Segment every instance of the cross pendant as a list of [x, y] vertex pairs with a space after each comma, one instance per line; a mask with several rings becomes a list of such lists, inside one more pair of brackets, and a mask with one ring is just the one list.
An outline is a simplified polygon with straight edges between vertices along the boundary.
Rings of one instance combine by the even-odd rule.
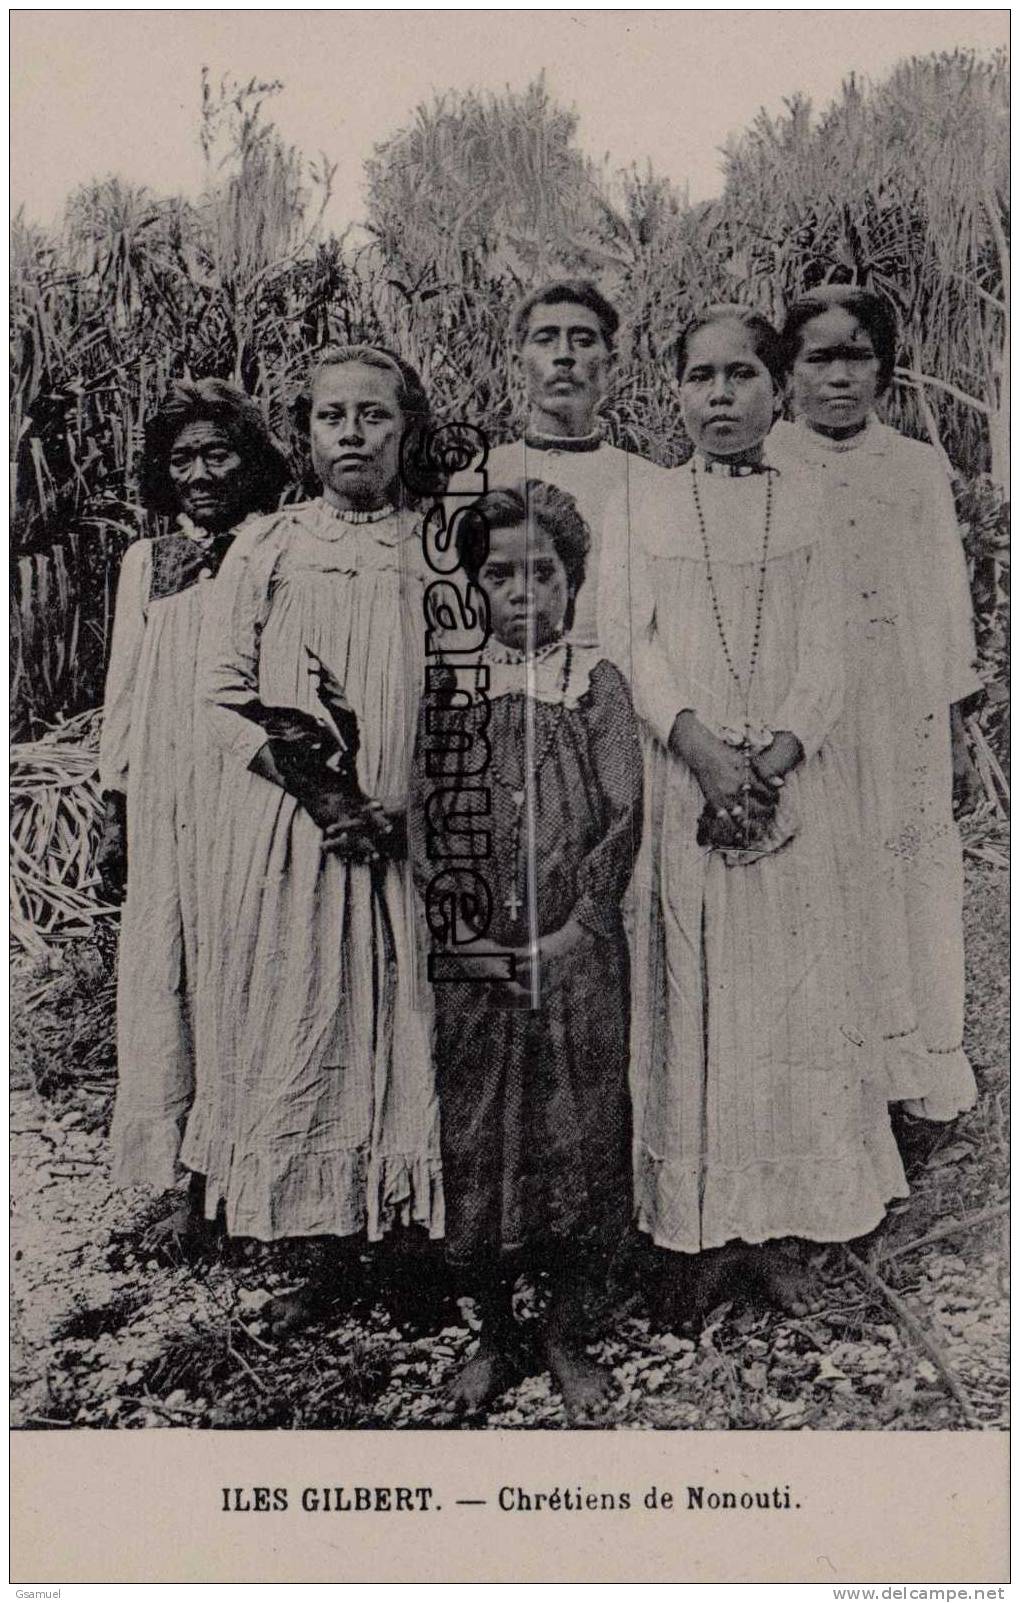
[[521, 899], [518, 894], [516, 884], [514, 884], [509, 893], [503, 902], [503, 906], [509, 911], [512, 922], [517, 922], [520, 909], [523, 904]]

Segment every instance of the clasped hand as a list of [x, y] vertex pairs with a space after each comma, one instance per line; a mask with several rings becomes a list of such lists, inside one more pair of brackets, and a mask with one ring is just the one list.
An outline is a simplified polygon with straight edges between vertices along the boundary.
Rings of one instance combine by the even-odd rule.
[[357, 862], [372, 862], [402, 856], [404, 849], [405, 813], [374, 799], [359, 805], [343, 795], [335, 794], [319, 799], [312, 815], [322, 831], [321, 851]]
[[537, 976], [540, 984], [542, 975], [552, 965], [571, 955], [589, 935], [588, 929], [571, 917], [560, 929], [539, 938], [535, 943], [514, 949], [515, 963], [515, 977], [511, 987], [521, 995], [531, 995]]
[[[485, 938], [472, 942], [464, 948], [464, 957], [470, 957], [470, 975], [473, 980], [498, 982], [500, 991], [518, 1003], [531, 997], [535, 975], [548, 975], [549, 967], [576, 951], [589, 936], [588, 930], [573, 919], [569, 919], [560, 929], [541, 937], [537, 942], [523, 946], [511, 947]], [[506, 979], [506, 958], [509, 953], [515, 959], [513, 980]]]
[[769, 828], [778, 806], [786, 774], [802, 759], [803, 751], [797, 738], [785, 730], [776, 735], [770, 745], [749, 760], [745, 751], [720, 739], [699, 723], [692, 714], [682, 713], [675, 722], [669, 746], [692, 771], [708, 804], [704, 829], [698, 833], [703, 845], [738, 847], [758, 838]]
[[560, 929], [540, 937], [536, 942], [517, 947], [498, 947], [488, 942], [479, 942], [470, 948], [471, 952], [480, 954], [484, 960], [491, 955], [493, 978], [502, 978], [506, 970], [495, 954], [500, 953], [504, 959], [508, 949], [515, 959], [513, 980], [503, 982], [506, 993], [517, 1002], [531, 998], [537, 977], [539, 984], [555, 972], [555, 965], [576, 951], [589, 936], [588, 930], [571, 917]]

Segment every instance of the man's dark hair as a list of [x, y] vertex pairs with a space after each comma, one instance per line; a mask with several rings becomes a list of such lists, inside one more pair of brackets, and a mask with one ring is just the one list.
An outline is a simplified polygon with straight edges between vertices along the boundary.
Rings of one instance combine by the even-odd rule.
[[591, 280], [580, 278], [563, 278], [542, 284], [528, 294], [517, 306], [513, 314], [511, 329], [514, 348], [519, 349], [523, 343], [527, 333], [531, 313], [536, 307], [566, 304], [575, 304], [585, 307], [596, 315], [607, 348], [613, 350], [620, 319], [616, 310]]
[[274, 511], [291, 476], [287, 456], [272, 435], [256, 403], [233, 384], [213, 377], [195, 381], [177, 381], [155, 413], [146, 422], [138, 475], [140, 501], [150, 511], [171, 517], [180, 510], [178, 493], [170, 478], [169, 465], [173, 445], [184, 429], [195, 422], [209, 422], [219, 426], [243, 461], [249, 494], [248, 512]]

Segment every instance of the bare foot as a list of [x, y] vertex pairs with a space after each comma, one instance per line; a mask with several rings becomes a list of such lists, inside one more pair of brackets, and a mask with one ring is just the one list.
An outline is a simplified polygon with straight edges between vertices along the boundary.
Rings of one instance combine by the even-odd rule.
[[466, 1361], [446, 1385], [446, 1400], [454, 1412], [470, 1416], [483, 1411], [503, 1393], [513, 1385], [519, 1377], [519, 1371], [509, 1353], [490, 1341], [483, 1338], [475, 1355]]
[[920, 1175], [936, 1152], [949, 1138], [956, 1122], [938, 1123], [908, 1111], [907, 1106], [902, 1104], [893, 1104], [892, 1121], [893, 1131], [908, 1180]]
[[733, 1296], [729, 1285], [732, 1268], [732, 1262], [725, 1247], [698, 1254], [693, 1261], [690, 1300], [690, 1315], [696, 1323], [703, 1324], [712, 1310]]
[[714, 1307], [726, 1299], [728, 1275], [732, 1265], [725, 1248], [696, 1254], [662, 1253], [650, 1298], [650, 1311], [655, 1324], [671, 1330], [690, 1324], [701, 1325]]
[[150, 1227], [144, 1238], [144, 1249], [152, 1255], [161, 1256], [175, 1265], [194, 1261], [214, 1244], [216, 1232], [214, 1223], [205, 1219], [200, 1207], [193, 1197], [187, 1196], [177, 1201], [166, 1215]]
[[279, 1295], [266, 1304], [262, 1316], [265, 1321], [268, 1336], [274, 1340], [278, 1340], [303, 1329], [325, 1315], [339, 1300], [334, 1292], [312, 1282], [308, 1282], [293, 1292]]
[[554, 1381], [561, 1393], [568, 1420], [571, 1424], [586, 1421], [603, 1410], [610, 1399], [612, 1382], [609, 1372], [586, 1356], [581, 1348], [560, 1336], [549, 1334], [544, 1339], [545, 1355]]
[[754, 1285], [765, 1299], [782, 1312], [798, 1318], [805, 1317], [811, 1310], [810, 1280], [802, 1265], [795, 1259], [773, 1247], [766, 1245], [748, 1250], [745, 1261]]

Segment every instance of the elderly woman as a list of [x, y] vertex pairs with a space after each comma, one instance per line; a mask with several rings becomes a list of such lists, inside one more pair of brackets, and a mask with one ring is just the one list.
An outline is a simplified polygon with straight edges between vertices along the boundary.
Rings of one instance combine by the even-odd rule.
[[352, 1284], [362, 1232], [377, 1240], [396, 1222], [417, 1223], [437, 1237], [443, 1224], [437, 1113], [426, 1011], [414, 988], [412, 896], [404, 846], [404, 818], [414, 720], [425, 661], [420, 519], [407, 504], [399, 473], [400, 440], [428, 415], [425, 394], [414, 370], [383, 349], [355, 346], [327, 349], [318, 357], [298, 421], [308, 426], [312, 461], [323, 496], [258, 522], [230, 552], [216, 585], [204, 638], [200, 699], [225, 765], [213, 877], [218, 900], [210, 924], [208, 1008], [202, 1007], [202, 1054], [211, 1053], [214, 1072], [202, 1076], [185, 1143], [186, 1160], [207, 1178], [206, 1213], [223, 1204], [229, 1234], [257, 1239], [317, 1238], [321, 1273], [270, 1308], [269, 1325], [277, 1336], [307, 1320]]
[[[782, 340], [796, 422], [777, 425], [767, 444], [768, 456], [786, 475], [804, 476], [820, 487], [841, 564], [848, 672], [845, 712], [834, 734], [834, 747], [851, 775], [865, 855], [860, 876], [871, 921], [867, 940], [869, 975], [891, 1098], [900, 1103], [906, 1118], [945, 1123], [975, 1102], [975, 1081], [963, 1048], [964, 982], [961, 845], [952, 809], [954, 777], [965, 791], [971, 776], [959, 704], [982, 687], [976, 674], [970, 590], [949, 480], [935, 450], [880, 422], [874, 411], [893, 378], [897, 323], [886, 302], [853, 286], [828, 286], [794, 302], [787, 315]], [[924, 1125], [913, 1133], [924, 1143]]]
[[[194, 693], [200, 626], [213, 578], [238, 528], [251, 515], [276, 505], [288, 478], [287, 464], [254, 403], [227, 382], [178, 383], [146, 427], [140, 474], [140, 498], [148, 510], [175, 520], [173, 531], [129, 546], [121, 568], [106, 689], [100, 761], [106, 808], [98, 867], [109, 898], [126, 896], [122, 913], [117, 1002], [118, 1087], [111, 1136], [114, 1183], [168, 1189], [181, 1175], [179, 1155], [183, 1125], [193, 1098], [195, 1001], [201, 873], [196, 837], [200, 814], [212, 805], [216, 765], [194, 728]], [[200, 1218], [197, 1183], [191, 1188], [193, 1218]], [[174, 1217], [183, 1230], [189, 1209]]]

